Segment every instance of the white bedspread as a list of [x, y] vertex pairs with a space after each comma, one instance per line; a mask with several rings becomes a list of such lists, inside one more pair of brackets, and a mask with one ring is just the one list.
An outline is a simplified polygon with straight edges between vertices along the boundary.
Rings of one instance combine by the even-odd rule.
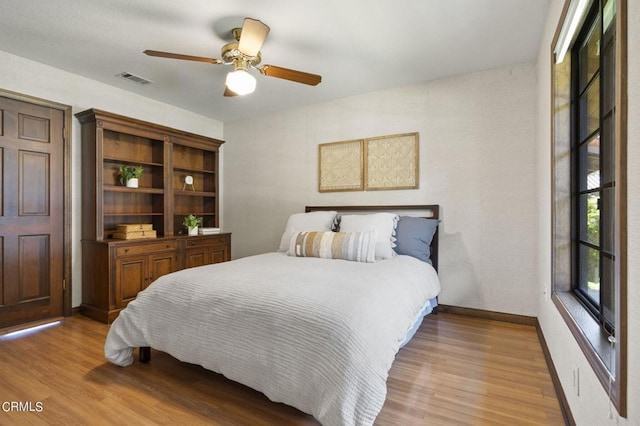
[[112, 325], [105, 342], [105, 356], [113, 363], [124, 367], [133, 363], [133, 347], [148, 346], [166, 352], [182, 361], [197, 364], [262, 392], [273, 401], [286, 403], [314, 416], [324, 425], [371, 425], [386, 399], [386, 379], [400, 344], [426, 300], [435, 297], [441, 289], [435, 270], [430, 265], [408, 256], [370, 263], [314, 258], [295, 258], [282, 253], [268, 253], [219, 264], [188, 269], [159, 278], [124, 309]]

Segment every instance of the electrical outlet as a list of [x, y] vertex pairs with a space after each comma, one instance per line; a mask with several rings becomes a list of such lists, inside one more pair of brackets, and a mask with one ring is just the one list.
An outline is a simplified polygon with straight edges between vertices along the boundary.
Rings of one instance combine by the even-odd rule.
[[573, 370], [573, 387], [577, 396], [579, 397], [580, 395], [580, 379], [579, 368], [576, 364]]

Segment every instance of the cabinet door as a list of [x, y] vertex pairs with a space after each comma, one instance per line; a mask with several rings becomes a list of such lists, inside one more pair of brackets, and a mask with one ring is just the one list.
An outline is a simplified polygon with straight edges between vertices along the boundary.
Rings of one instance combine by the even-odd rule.
[[175, 252], [166, 253], [154, 254], [149, 256], [150, 273], [150, 277], [144, 288], [161, 276], [168, 274], [177, 270], [177, 258]]
[[184, 267], [187, 268], [201, 266], [211, 263], [208, 261], [209, 255], [208, 250], [208, 246], [198, 246], [200, 247], [188, 248], [185, 251], [185, 263]]
[[200, 266], [228, 261], [230, 258], [229, 248], [228, 244], [219, 244], [204, 245], [187, 248], [185, 251], [185, 268]]
[[115, 281], [115, 299], [116, 308], [123, 308], [127, 303], [135, 298], [139, 291], [143, 290], [148, 284], [149, 278], [148, 274], [149, 268], [149, 256], [130, 256], [117, 259], [115, 263], [116, 272]]
[[207, 247], [209, 255], [208, 257], [209, 263], [213, 264], [214, 263], [218, 263], [230, 260], [229, 246], [226, 244], [216, 244]]

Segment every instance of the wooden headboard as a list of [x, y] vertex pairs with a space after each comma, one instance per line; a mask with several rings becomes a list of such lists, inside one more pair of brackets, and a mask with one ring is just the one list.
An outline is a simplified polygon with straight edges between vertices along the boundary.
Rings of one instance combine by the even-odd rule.
[[[428, 218], [433, 219], [439, 219], [439, 205], [384, 205], [382, 206], [305, 206], [305, 212], [324, 211], [330, 211], [334, 210], [339, 213], [346, 212], [392, 212], [401, 215], [405, 212], [411, 212], [411, 216]], [[439, 245], [438, 240], [439, 231], [437, 229], [431, 243], [431, 259], [433, 267], [438, 270]], [[413, 214], [414, 212], [419, 214]]]

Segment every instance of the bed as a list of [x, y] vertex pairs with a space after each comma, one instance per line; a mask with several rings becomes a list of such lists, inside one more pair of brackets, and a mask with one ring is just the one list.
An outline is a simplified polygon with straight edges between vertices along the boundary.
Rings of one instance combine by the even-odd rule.
[[[105, 343], [105, 356], [112, 363], [125, 367], [134, 362], [134, 348], [140, 348], [140, 361], [148, 362], [151, 348], [168, 353], [181, 361], [200, 365], [263, 393], [272, 401], [285, 403], [312, 415], [324, 425], [372, 425], [386, 398], [386, 379], [396, 354], [411, 338], [426, 315], [436, 308], [440, 285], [437, 275], [439, 209], [437, 205], [419, 206], [357, 207], [307, 207], [305, 212], [290, 216], [278, 251], [180, 271], [159, 278], [124, 309], [112, 324]], [[401, 212], [413, 212], [413, 216], [401, 216]], [[418, 234], [426, 227], [426, 237]]]

